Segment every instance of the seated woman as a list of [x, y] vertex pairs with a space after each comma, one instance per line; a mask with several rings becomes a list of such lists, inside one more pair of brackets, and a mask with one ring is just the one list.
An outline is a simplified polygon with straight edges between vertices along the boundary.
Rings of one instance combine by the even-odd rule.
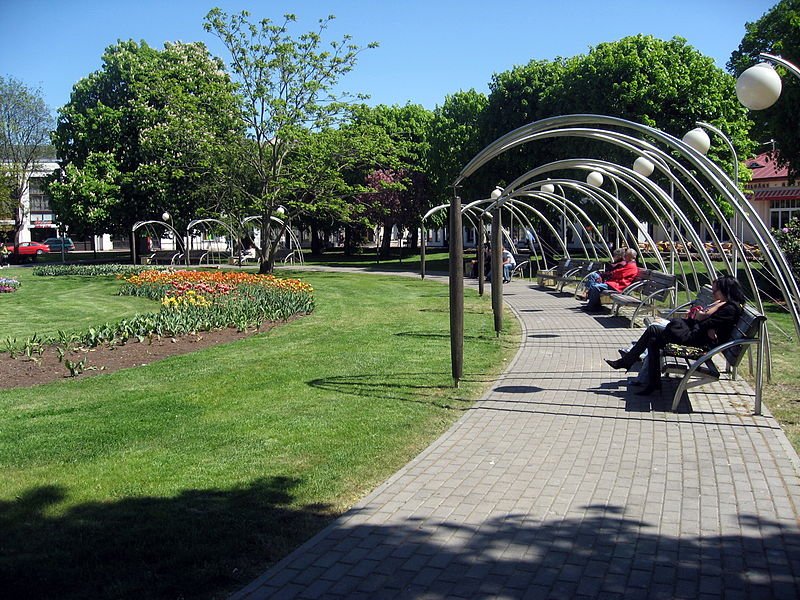
[[715, 301], [705, 309], [696, 312], [693, 318], [674, 319], [664, 328], [658, 325], [650, 325], [633, 347], [618, 360], [605, 360], [614, 369], [629, 369], [638, 361], [641, 354], [647, 349], [647, 385], [639, 394], [649, 394], [661, 387], [660, 370], [660, 350], [669, 343], [677, 343], [706, 348], [722, 344], [729, 340], [735, 325], [741, 315], [745, 298], [739, 281], [732, 276], [723, 276], [713, 281], [712, 288]]
[[605, 272], [598, 278], [587, 282], [587, 288], [588, 302], [584, 309], [588, 312], [595, 312], [601, 309], [601, 296], [602, 292], [610, 289], [619, 292], [632, 283], [638, 275], [638, 265], [636, 264], [637, 252], [630, 248], [626, 248], [623, 253], [623, 264], [611, 270]]

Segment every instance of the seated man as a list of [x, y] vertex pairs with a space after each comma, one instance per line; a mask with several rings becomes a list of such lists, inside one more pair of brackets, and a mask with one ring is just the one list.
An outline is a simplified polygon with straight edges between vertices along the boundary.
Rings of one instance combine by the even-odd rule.
[[513, 270], [516, 265], [516, 262], [513, 254], [504, 247], [502, 249], [503, 283], [510, 283], [511, 277]]
[[624, 252], [623, 256], [624, 264], [601, 274], [599, 278], [588, 283], [588, 302], [585, 309], [590, 312], [594, 312], [599, 310], [601, 306], [600, 298], [603, 291], [611, 289], [620, 292], [633, 282], [638, 274], [638, 266], [636, 263], [637, 252], [631, 248], [627, 248]]

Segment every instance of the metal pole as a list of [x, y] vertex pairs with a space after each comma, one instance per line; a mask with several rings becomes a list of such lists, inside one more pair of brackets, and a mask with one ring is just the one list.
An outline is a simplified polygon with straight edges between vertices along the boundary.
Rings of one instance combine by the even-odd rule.
[[449, 230], [449, 298], [450, 320], [451, 368], [454, 386], [458, 388], [463, 372], [463, 353], [464, 319], [463, 293], [464, 287], [461, 200], [459, 196], [455, 195], [450, 207]]
[[483, 296], [485, 287], [484, 283], [485, 279], [485, 228], [483, 219], [483, 215], [482, 213], [479, 219], [478, 242], [477, 262], [478, 288], [479, 296]]
[[502, 236], [501, 211], [499, 205], [494, 212], [492, 224], [492, 250], [491, 259], [492, 265], [491, 290], [495, 332], [498, 337], [502, 329], [502, 320], [503, 302], [502, 295], [503, 291], [502, 284]]
[[421, 236], [420, 259], [420, 270], [421, 278], [424, 279], [426, 272], [426, 230], [423, 224], [421, 227]]
[[[739, 184], [738, 166], [739, 168], [738, 157], [732, 142], [720, 129], [708, 123], [699, 121], [695, 123], [701, 127], [709, 130], [721, 137], [727, 146], [732, 155], [733, 167], [733, 182], [737, 189]], [[744, 220], [739, 219], [738, 213], [734, 212], [734, 216], [733, 231], [739, 233], [740, 238], [737, 243], [732, 243], [733, 255], [733, 276], [738, 278], [738, 269], [739, 245], [744, 243], [743, 239], [744, 231]], [[746, 258], [742, 256], [743, 262]], [[721, 247], [719, 251], [724, 251]]]

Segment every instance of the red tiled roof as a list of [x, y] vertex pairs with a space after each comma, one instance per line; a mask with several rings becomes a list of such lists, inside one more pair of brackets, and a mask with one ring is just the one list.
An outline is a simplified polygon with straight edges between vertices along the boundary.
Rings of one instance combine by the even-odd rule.
[[752, 169], [752, 181], [755, 182], [759, 180], [772, 179], [788, 179], [788, 167], [778, 167], [777, 163], [774, 159], [770, 158], [769, 153], [763, 153], [747, 161], [747, 165]]

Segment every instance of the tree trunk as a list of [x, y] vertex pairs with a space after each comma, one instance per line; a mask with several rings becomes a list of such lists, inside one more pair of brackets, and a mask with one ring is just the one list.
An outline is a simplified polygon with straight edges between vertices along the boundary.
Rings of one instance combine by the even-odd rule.
[[321, 256], [323, 252], [322, 241], [320, 235], [320, 229], [312, 224], [311, 229], [311, 252], [312, 256]]
[[391, 240], [393, 224], [393, 221], [388, 220], [383, 223], [383, 233], [380, 250], [380, 255], [386, 257], [390, 256]]

